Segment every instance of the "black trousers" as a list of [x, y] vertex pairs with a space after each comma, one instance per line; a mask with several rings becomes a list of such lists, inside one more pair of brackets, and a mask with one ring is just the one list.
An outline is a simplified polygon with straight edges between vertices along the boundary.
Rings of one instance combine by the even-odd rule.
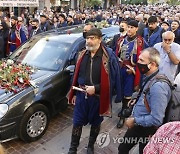
[[148, 143], [149, 139], [149, 137], [153, 135], [156, 132], [157, 128], [153, 127], [145, 127], [139, 126], [135, 126], [132, 128], [127, 130], [127, 131], [124, 136], [120, 141], [119, 139], [120, 143], [120, 144], [118, 148], [119, 154], [128, 154], [132, 147], [137, 144], [139, 143], [139, 154], [143, 154], [143, 150], [147, 143]]

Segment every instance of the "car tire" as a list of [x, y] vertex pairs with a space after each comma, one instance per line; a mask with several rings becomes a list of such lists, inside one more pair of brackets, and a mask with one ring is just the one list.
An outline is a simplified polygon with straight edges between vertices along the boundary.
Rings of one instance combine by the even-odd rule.
[[23, 116], [23, 117], [20, 123], [19, 134], [20, 139], [21, 139], [26, 142], [32, 142], [37, 140], [42, 137], [45, 133], [48, 127], [49, 121], [50, 115], [49, 117], [49, 112], [46, 106], [45, 106], [41, 104], [36, 104], [32, 106], [28, 108], [28, 109]]

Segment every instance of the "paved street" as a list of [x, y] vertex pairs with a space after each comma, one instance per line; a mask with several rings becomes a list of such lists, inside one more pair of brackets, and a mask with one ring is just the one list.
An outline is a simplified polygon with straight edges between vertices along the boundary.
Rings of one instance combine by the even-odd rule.
[[[66, 112], [60, 113], [51, 120], [49, 127], [45, 135], [39, 140], [35, 142], [31, 143], [23, 143], [22, 141], [18, 140], [10, 141], [8, 142], [3, 144], [4, 146], [7, 150], [8, 154], [66, 154], [68, 151], [69, 146], [70, 142], [72, 126], [72, 115], [73, 109], [71, 106], [65, 111]], [[117, 141], [116, 144], [114, 141], [116, 137], [123, 136], [124, 133], [126, 128], [121, 129], [117, 129], [116, 126], [118, 119], [116, 115], [120, 106], [120, 104], [113, 104], [113, 118], [105, 118], [104, 123], [103, 121], [102, 126], [101, 133], [106, 134], [106, 139], [104, 145], [101, 141], [102, 139], [103, 138], [98, 138], [98, 146], [96, 143], [95, 148], [96, 154], [117, 154], [117, 149], [118, 145]], [[83, 133], [81, 139], [80, 145], [78, 149], [78, 154], [82, 154], [86, 153], [86, 147], [88, 142], [89, 130], [89, 128], [91, 127], [87, 126], [83, 128]], [[110, 140], [107, 139], [108, 135], [110, 139]]]

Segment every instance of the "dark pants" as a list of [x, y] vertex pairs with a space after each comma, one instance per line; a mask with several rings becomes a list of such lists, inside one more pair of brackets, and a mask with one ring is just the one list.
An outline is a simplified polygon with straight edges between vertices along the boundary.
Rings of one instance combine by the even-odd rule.
[[148, 137], [153, 135], [156, 131], [157, 129], [154, 127], [145, 127], [139, 126], [135, 126], [132, 128], [127, 130], [127, 133], [126, 131], [125, 135], [118, 148], [119, 154], [128, 154], [132, 147], [137, 144], [139, 143], [139, 154], [143, 154], [143, 150], [146, 145], [148, 142]]
[[99, 115], [99, 110], [100, 104], [99, 97], [95, 96], [88, 96], [87, 100], [86, 98], [85, 100], [85, 94], [81, 92], [77, 92], [76, 95], [76, 104], [74, 108], [73, 121], [73, 125], [76, 126], [80, 126], [87, 125], [88, 123], [92, 125], [93, 126], [99, 126], [103, 120], [103, 117]]

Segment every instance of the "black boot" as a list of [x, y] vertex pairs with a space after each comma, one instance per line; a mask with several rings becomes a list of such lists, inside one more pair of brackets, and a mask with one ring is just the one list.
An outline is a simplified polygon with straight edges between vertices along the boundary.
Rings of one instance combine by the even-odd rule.
[[94, 154], [94, 144], [96, 141], [96, 139], [99, 133], [100, 129], [100, 125], [98, 126], [91, 126], [90, 134], [89, 141], [87, 149], [87, 154]]
[[123, 110], [129, 108], [127, 106], [130, 99], [127, 99], [123, 98], [122, 103], [122, 107], [119, 113], [118, 112], [118, 117], [121, 117], [122, 115]]
[[72, 135], [71, 139], [71, 143], [70, 148], [68, 154], [77, 154], [77, 148], [79, 145], [79, 141], [81, 136], [82, 130], [82, 126], [73, 126]]
[[117, 128], [122, 128], [124, 124], [125, 120], [125, 118], [124, 117], [120, 117], [120, 118], [117, 124]]
[[120, 117], [120, 118], [117, 124], [117, 128], [119, 128], [123, 127], [125, 120], [125, 118], [123, 114], [123, 111], [129, 107], [127, 106], [129, 101], [130, 101], [130, 99], [126, 99], [124, 98], [122, 102], [122, 108], [120, 112], [118, 113], [118, 117]]

